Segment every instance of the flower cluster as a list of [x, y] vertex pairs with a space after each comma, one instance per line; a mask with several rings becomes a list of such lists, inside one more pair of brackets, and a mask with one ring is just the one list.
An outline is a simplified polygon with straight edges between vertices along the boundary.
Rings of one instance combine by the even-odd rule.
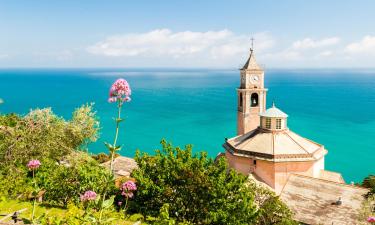
[[82, 195], [81, 195], [80, 199], [82, 202], [91, 201], [96, 199], [97, 195], [94, 191], [87, 191]]
[[136, 185], [133, 181], [129, 180], [122, 184], [121, 188], [119, 189], [123, 192], [121, 194], [126, 197], [128, 198], [132, 198], [134, 195], [134, 193], [133, 192], [137, 190], [137, 186]]
[[108, 100], [110, 103], [115, 102], [120, 102], [120, 103], [124, 102], [128, 102], [131, 100], [130, 95], [131, 95], [131, 91], [130, 87], [128, 83], [125, 79], [117, 79], [113, 84], [110, 89], [109, 98]]
[[28, 162], [27, 166], [30, 170], [34, 170], [38, 168], [39, 168], [39, 167], [41, 164], [39, 160], [32, 160]]
[[367, 218], [367, 222], [371, 223], [375, 223], [375, 216], [371, 216]]

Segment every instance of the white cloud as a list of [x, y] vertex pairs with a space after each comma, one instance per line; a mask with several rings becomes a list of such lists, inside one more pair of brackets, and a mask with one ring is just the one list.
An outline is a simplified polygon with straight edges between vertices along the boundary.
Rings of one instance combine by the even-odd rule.
[[361, 41], [352, 43], [346, 46], [345, 51], [345, 52], [349, 53], [358, 54], [366, 53], [364, 54], [375, 54], [375, 36], [372, 36], [368, 35], [364, 37], [363, 37]]
[[326, 57], [334, 55], [333, 54], [333, 52], [328, 50], [329, 51], [324, 51], [319, 53], [318, 56], [326, 56]]
[[328, 38], [321, 39], [319, 40], [315, 40], [311, 38], [306, 38], [302, 40], [299, 40], [293, 43], [292, 46], [293, 49], [298, 49], [302, 50], [307, 49], [311, 49], [325, 47], [335, 45], [339, 43], [340, 42], [340, 38], [336, 37], [330, 37]]
[[[86, 48], [90, 54], [100, 56], [94, 58], [101, 62], [116, 63], [116, 65], [134, 66], [187, 67], [237, 67], [242, 66], [248, 56], [250, 44], [250, 35], [237, 34], [227, 29], [201, 32], [189, 31], [174, 32], [168, 29], [158, 29], [147, 32], [141, 33], [132, 33], [110, 36]], [[337, 67], [374, 66], [370, 59], [365, 53], [375, 53], [375, 36], [366, 36], [357, 42], [343, 42], [339, 36], [329, 36], [317, 39], [309, 37], [298, 39], [287, 40], [279, 39], [276, 46], [276, 38], [268, 32], [259, 32], [254, 35], [255, 41], [254, 46], [257, 57], [258, 63], [267, 65], [267, 67]]]
[[[227, 29], [216, 31], [198, 32], [190, 31], [174, 32], [168, 29], [157, 29], [152, 31], [144, 33], [137, 33], [111, 36], [87, 48], [88, 52], [93, 54], [106, 56], [119, 57], [144, 57], [144, 56], [173, 58], [194, 57], [209, 57], [214, 59], [223, 58], [231, 58], [239, 54], [247, 53], [250, 42], [250, 36], [237, 35]], [[254, 35], [256, 42], [256, 49], [260, 51], [271, 47], [275, 44], [273, 38], [267, 33], [258, 33]]]

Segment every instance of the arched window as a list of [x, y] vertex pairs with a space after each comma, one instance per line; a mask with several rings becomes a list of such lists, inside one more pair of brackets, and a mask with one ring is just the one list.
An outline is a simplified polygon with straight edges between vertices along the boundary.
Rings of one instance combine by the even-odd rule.
[[258, 106], [258, 94], [257, 93], [253, 93], [252, 95], [251, 93], [251, 105], [250, 103], [251, 107], [255, 107]]

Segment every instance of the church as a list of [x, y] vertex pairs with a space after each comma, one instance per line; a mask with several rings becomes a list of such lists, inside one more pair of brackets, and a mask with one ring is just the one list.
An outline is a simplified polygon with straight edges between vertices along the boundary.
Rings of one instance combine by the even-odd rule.
[[308, 139], [292, 131], [288, 126], [288, 119], [292, 119], [273, 102], [271, 108], [266, 109], [267, 95], [268, 89], [264, 86], [265, 72], [256, 61], [254, 51], [251, 47], [249, 56], [245, 64], [240, 70], [240, 83], [237, 89], [237, 136], [230, 138], [226, 138], [223, 145], [225, 152], [218, 155], [226, 158], [230, 167], [245, 175], [250, 175], [258, 181], [267, 185], [295, 212], [296, 219], [304, 224], [356, 224], [359, 210], [363, 201], [363, 195], [369, 190], [346, 184], [341, 174], [325, 170], [325, 157], [328, 152], [323, 145]]

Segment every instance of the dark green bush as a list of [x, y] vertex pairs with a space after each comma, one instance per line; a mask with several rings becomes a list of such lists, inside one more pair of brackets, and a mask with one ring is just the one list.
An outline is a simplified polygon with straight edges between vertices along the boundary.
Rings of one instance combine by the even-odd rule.
[[370, 190], [368, 194], [367, 193], [367, 197], [372, 196], [374, 196], [375, 194], [375, 175], [370, 175], [366, 177], [365, 177], [363, 181], [361, 186], [367, 188], [371, 189]]
[[[257, 224], [261, 225], [276, 224], [296, 224], [292, 219], [292, 212], [270, 191], [257, 185], [246, 177], [228, 168], [226, 161], [222, 158], [216, 162], [209, 158], [206, 153], [193, 154], [191, 144], [184, 149], [176, 148], [162, 140], [162, 150], [157, 150], [155, 156], [137, 153], [135, 158], [139, 166], [137, 170], [133, 171], [132, 175], [137, 181], [138, 189], [136, 195], [131, 205], [131, 210], [141, 213], [150, 217], [159, 218], [161, 211], [168, 215], [168, 222], [199, 224]], [[164, 212], [167, 204], [168, 212]]]
[[[215, 163], [203, 152], [199, 154], [192, 154], [192, 146], [188, 145], [185, 149], [176, 148], [162, 140], [162, 150], [157, 150], [155, 156], [137, 153], [136, 160], [140, 168], [132, 172], [132, 176], [137, 180], [138, 189], [135, 197], [131, 205], [131, 210], [153, 217], [157, 217], [162, 207], [168, 204], [168, 215], [177, 222], [184, 222], [196, 224], [264, 224], [260, 222], [261, 211], [262, 206], [272, 217], [273, 211], [279, 209], [278, 205], [285, 206], [276, 198], [269, 198], [268, 203], [260, 206], [255, 202], [255, 189], [248, 185], [248, 178], [232, 170], [228, 169], [226, 161], [222, 159]], [[289, 214], [282, 214], [286, 221], [291, 221], [291, 214], [288, 210]], [[263, 215], [266, 221], [271, 221]]]

